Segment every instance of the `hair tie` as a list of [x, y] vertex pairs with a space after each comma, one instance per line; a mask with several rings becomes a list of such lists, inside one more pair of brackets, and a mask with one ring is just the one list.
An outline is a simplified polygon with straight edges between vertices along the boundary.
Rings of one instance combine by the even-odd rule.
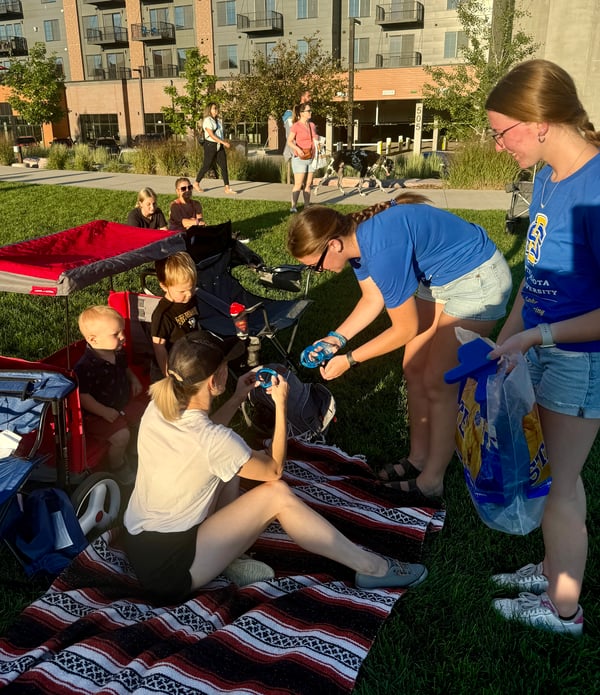
[[390, 207], [398, 205], [398, 203], [396, 199], [391, 199], [389, 202]]
[[174, 378], [177, 382], [181, 383], [185, 382], [182, 376], [178, 373], [171, 369], [167, 369], [167, 375]]

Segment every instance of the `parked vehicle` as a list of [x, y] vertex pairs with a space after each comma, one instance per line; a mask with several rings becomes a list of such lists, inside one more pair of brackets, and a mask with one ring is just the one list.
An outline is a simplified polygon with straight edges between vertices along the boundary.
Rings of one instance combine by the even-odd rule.
[[133, 142], [133, 147], [138, 147], [144, 144], [150, 144], [164, 141], [166, 138], [163, 133], [147, 133], [145, 134], [139, 134], [134, 137]]
[[121, 148], [119, 144], [115, 138], [109, 137], [102, 137], [96, 139], [94, 143], [94, 149], [102, 148], [107, 150], [112, 155], [118, 156], [121, 152]]
[[51, 147], [52, 146], [59, 145], [63, 145], [70, 148], [74, 145], [74, 144], [73, 140], [69, 137], [65, 137], [67, 138], [56, 138], [50, 142]]
[[16, 141], [17, 146], [22, 147], [34, 147], [39, 145], [38, 140], [33, 136], [17, 136]]

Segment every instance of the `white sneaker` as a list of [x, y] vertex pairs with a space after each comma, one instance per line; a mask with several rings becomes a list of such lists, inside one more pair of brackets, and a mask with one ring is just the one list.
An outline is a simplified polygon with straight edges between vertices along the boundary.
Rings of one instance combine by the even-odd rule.
[[275, 576], [274, 570], [265, 563], [259, 561], [247, 556], [242, 556], [231, 563], [223, 570], [222, 574], [240, 587], [243, 587], [250, 584], [271, 579]]
[[577, 636], [581, 636], [583, 629], [583, 610], [580, 605], [575, 616], [571, 621], [561, 619], [556, 608], [545, 592], [540, 595], [524, 592], [517, 598], [498, 599], [492, 600], [492, 607], [508, 620], [515, 620], [527, 625], [540, 629]]
[[515, 590], [521, 592], [530, 592], [534, 594], [540, 594], [546, 591], [548, 587], [548, 579], [543, 573], [542, 562], [535, 564], [528, 564], [513, 573], [498, 574], [491, 577], [491, 581], [497, 586], [504, 589]]
[[290, 213], [297, 213], [298, 211], [296, 207], [291, 207], [290, 209]]

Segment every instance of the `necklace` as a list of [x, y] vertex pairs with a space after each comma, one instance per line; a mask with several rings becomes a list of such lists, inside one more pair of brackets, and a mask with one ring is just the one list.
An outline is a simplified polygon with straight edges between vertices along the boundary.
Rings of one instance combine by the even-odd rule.
[[551, 175], [547, 177], [544, 182], [540, 198], [540, 207], [542, 210], [546, 208], [550, 201], [554, 193], [559, 185], [564, 179], [568, 178], [575, 169], [576, 165], [586, 149], [587, 149], [588, 143], [586, 143], [583, 148], [578, 154], [576, 158], [568, 170], [566, 175], [563, 178], [556, 182], [549, 195], [547, 200], [544, 203], [544, 198], [547, 182], [551, 179]]

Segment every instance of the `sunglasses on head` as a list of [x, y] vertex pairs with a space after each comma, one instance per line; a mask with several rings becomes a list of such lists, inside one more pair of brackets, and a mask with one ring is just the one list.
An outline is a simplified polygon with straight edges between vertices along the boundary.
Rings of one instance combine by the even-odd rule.
[[193, 185], [189, 185], [187, 186], [183, 186], [178, 189], [182, 192], [189, 191], [193, 190]]

